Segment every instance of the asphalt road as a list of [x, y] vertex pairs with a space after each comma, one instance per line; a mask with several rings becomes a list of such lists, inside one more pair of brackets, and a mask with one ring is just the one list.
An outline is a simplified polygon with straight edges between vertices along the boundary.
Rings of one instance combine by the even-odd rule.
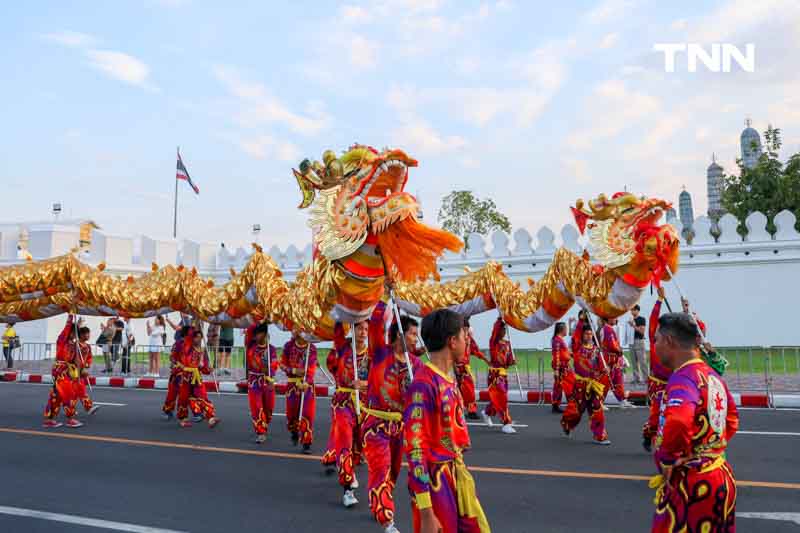
[[[41, 412], [49, 392], [46, 385], [0, 383], [0, 532], [49, 531], [80, 532], [110, 530], [218, 532], [233, 530], [257, 531], [328, 532], [382, 531], [369, 515], [366, 494], [366, 466], [358, 469], [360, 505], [348, 511], [341, 506], [341, 491], [334, 477], [326, 477], [318, 460], [327, 439], [330, 418], [328, 400], [318, 399], [314, 457], [303, 456], [290, 444], [284, 417], [276, 417], [265, 445], [253, 445], [245, 395], [211, 395], [223, 423], [213, 430], [200, 423], [187, 430], [159, 419], [164, 391], [95, 389], [94, 400], [124, 405], [106, 405], [82, 429], [41, 429]], [[572, 440], [562, 438], [557, 416], [537, 406], [511, 406], [515, 423], [528, 425], [512, 436], [501, 435], [499, 428], [471, 427], [473, 449], [466, 458], [473, 471], [482, 503], [494, 532], [568, 532], [649, 531], [653, 494], [644, 478], [653, 474], [652, 459], [640, 448], [640, 428], [646, 416], [645, 409], [611, 410], [607, 415], [612, 447], [591, 446], [588, 424], [583, 423]], [[800, 462], [795, 451], [800, 444], [800, 435], [739, 434], [728, 451], [739, 482], [738, 512], [800, 513]], [[741, 430], [763, 432], [800, 432], [800, 411], [744, 410]], [[738, 518], [740, 531], [767, 532], [799, 531], [796, 522]], [[39, 511], [114, 522], [111, 528], [72, 524], [16, 514]], [[403, 471], [396, 489], [397, 525], [402, 532], [410, 531], [409, 500]], [[794, 487], [747, 486], [745, 482], [789, 483]], [[281, 397], [275, 412], [285, 411]], [[89, 437], [77, 439], [58, 435]]]

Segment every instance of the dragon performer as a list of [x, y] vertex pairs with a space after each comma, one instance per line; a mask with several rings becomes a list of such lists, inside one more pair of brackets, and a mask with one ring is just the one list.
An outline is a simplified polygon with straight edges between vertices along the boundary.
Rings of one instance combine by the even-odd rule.
[[545, 276], [525, 293], [502, 272], [502, 266], [491, 262], [480, 270], [448, 283], [439, 283], [437, 260], [446, 250], [457, 252], [464, 246], [460, 238], [417, 221], [418, 201], [404, 190], [410, 169], [418, 162], [399, 149], [378, 149], [356, 144], [337, 157], [333, 151], [325, 151], [321, 161], [304, 160], [293, 173], [303, 194], [300, 209], [309, 209], [313, 240], [313, 261], [288, 282], [274, 261], [258, 247], [239, 273], [232, 271], [230, 279], [218, 288], [211, 279], [203, 279], [194, 268], [152, 265], [152, 273], [124, 278], [105, 272], [103, 263], [95, 267], [83, 263], [72, 254], [0, 269], [0, 322], [12, 323], [45, 318], [68, 312], [84, 315], [116, 315], [138, 319], [180, 310], [208, 322], [244, 329], [261, 318], [288, 331], [301, 330], [308, 340], [333, 340], [335, 323], [352, 324], [368, 319], [376, 304], [385, 297], [385, 285], [394, 287], [398, 305], [411, 315], [424, 316], [435, 308], [448, 307], [468, 316], [499, 307], [506, 323], [517, 330], [536, 331], [549, 327], [577, 301], [601, 317], [620, 316], [637, 302], [648, 283], [658, 283], [677, 270], [679, 238], [672, 227], [657, 225], [669, 203], [620, 192], [609, 199], [602, 195], [586, 206], [579, 200], [573, 211], [582, 233], [588, 226], [595, 264], [563, 248], [557, 251]]

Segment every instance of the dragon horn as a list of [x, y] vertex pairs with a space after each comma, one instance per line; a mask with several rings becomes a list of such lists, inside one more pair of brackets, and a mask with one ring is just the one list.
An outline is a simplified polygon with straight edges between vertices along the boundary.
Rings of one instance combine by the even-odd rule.
[[300, 209], [304, 209], [310, 206], [314, 200], [315, 196], [315, 189], [312, 183], [307, 177], [296, 170], [292, 169], [302, 194], [302, 200], [298, 207]]

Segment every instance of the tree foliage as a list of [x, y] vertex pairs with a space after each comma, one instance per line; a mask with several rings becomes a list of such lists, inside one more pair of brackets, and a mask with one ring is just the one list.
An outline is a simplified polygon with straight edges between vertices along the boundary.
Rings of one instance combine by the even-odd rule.
[[438, 220], [444, 229], [463, 238], [466, 246], [468, 234], [473, 233], [484, 235], [495, 229], [500, 229], [506, 232], [511, 232], [511, 225], [507, 217], [499, 212], [493, 200], [489, 199], [479, 199], [470, 191], [464, 190], [460, 191], [454, 191], [444, 198], [438, 213]]
[[781, 145], [780, 129], [769, 126], [764, 133], [765, 149], [756, 165], [751, 169], [746, 168], [741, 160], [737, 160], [739, 167], [739, 175], [725, 175], [722, 196], [722, 203], [724, 208], [740, 220], [739, 232], [746, 232], [744, 221], [748, 215], [756, 211], [762, 212], [768, 219], [767, 229], [771, 234], [776, 231], [773, 220], [775, 215], [784, 210], [792, 211], [798, 219], [796, 226], [800, 231], [800, 153], [793, 154], [785, 164], [779, 160], [778, 155]]

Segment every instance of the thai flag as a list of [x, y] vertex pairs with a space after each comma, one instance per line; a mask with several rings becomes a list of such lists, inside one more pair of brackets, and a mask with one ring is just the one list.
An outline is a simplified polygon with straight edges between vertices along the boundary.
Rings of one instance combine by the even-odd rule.
[[192, 188], [196, 194], [199, 194], [199, 189], [191, 179], [178, 151], [177, 156], [177, 162], [176, 179], [181, 180], [185, 180]]

